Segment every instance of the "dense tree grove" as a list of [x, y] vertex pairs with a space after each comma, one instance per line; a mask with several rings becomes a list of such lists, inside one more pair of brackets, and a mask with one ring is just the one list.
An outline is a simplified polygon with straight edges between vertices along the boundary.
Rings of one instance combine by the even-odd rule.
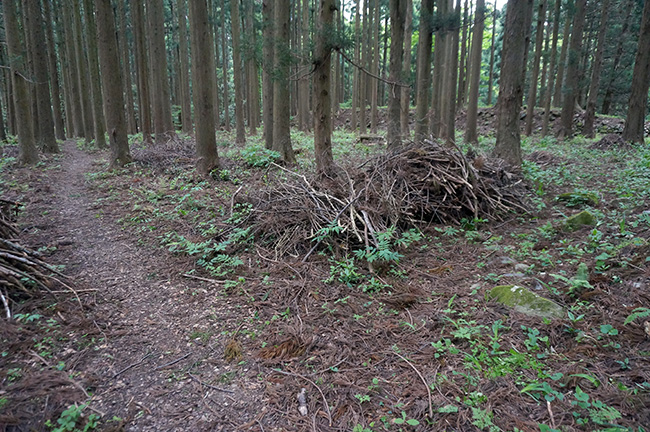
[[[0, 52], [3, 71], [0, 75], [0, 138], [17, 134], [23, 163], [35, 163], [38, 151], [58, 152], [56, 138], [81, 137], [101, 148], [110, 143], [114, 165], [129, 161], [125, 134], [141, 133], [145, 142], [163, 142], [173, 138], [177, 131], [195, 135], [202, 172], [218, 164], [213, 131], [235, 124], [237, 144], [263, 125], [267, 148], [277, 150], [287, 163], [295, 160], [291, 144], [290, 127], [315, 133], [319, 171], [331, 170], [331, 115], [351, 106], [349, 127], [361, 133], [378, 133], [379, 113], [387, 105], [386, 129], [389, 148], [397, 147], [410, 136], [409, 107], [415, 112], [413, 130], [417, 140], [432, 136], [453, 145], [456, 139], [455, 116], [467, 109], [467, 130], [462, 132], [468, 142], [477, 142], [476, 120], [479, 105], [492, 105], [498, 93], [497, 153], [518, 164], [517, 150], [506, 150], [519, 144], [519, 111], [525, 108], [525, 134], [553, 133], [564, 139], [577, 132], [573, 113], [586, 110], [584, 133], [593, 137], [595, 114], [619, 115], [626, 117], [625, 139], [642, 142], [648, 110], [648, 84], [650, 80], [648, 0], [553, 0], [507, 1], [400, 0], [274, 1], [231, 0], [158, 0], [147, 2], [116, 0], [8, 0], [3, 2], [3, 41]], [[549, 117], [552, 107], [562, 107], [561, 127], [549, 132]], [[543, 115], [542, 125], [536, 130], [533, 117], [536, 111]], [[518, 19], [506, 19], [515, 12]]]

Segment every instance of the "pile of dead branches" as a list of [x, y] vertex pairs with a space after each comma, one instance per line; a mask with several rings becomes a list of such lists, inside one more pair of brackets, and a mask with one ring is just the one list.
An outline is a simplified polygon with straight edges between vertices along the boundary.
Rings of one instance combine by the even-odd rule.
[[141, 147], [131, 150], [133, 161], [142, 165], [150, 167], [157, 170], [164, 171], [171, 168], [180, 169], [180, 167], [191, 166], [195, 164], [196, 160], [195, 148], [191, 143], [177, 137], [174, 137], [163, 143], [158, 143], [154, 146], [145, 144]]
[[254, 205], [255, 234], [273, 244], [277, 254], [308, 255], [327, 238], [351, 247], [360, 246], [377, 246], [376, 233], [395, 225], [404, 230], [432, 223], [459, 224], [463, 218], [484, 218], [490, 220], [501, 220], [504, 215], [511, 212], [526, 212], [527, 187], [519, 175], [509, 171], [502, 161], [484, 158], [468, 158], [457, 149], [450, 149], [433, 142], [411, 145], [370, 160], [360, 166], [343, 168], [337, 179], [310, 179], [305, 176], [280, 167], [284, 175], [277, 178], [273, 185], [260, 193]]
[[39, 253], [21, 245], [16, 238], [18, 231], [14, 223], [14, 217], [20, 204], [0, 198], [0, 302], [4, 308], [6, 318], [10, 319], [12, 315], [10, 304], [12, 300], [16, 301], [26, 297], [34, 297], [41, 289], [53, 294], [52, 288], [55, 282], [73, 292], [75, 291], [57, 277], [65, 278], [66, 276], [56, 270], [42, 260]]

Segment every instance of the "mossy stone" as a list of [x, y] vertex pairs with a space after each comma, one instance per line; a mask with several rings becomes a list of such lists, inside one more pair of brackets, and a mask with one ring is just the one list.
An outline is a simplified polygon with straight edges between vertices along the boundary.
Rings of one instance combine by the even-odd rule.
[[595, 226], [597, 222], [595, 216], [587, 210], [583, 211], [567, 218], [564, 223], [564, 229], [568, 231], [574, 231], [584, 226]]
[[565, 316], [565, 311], [561, 306], [550, 300], [538, 295], [527, 289], [516, 285], [495, 286], [489, 293], [489, 298], [493, 299], [521, 313], [529, 315], [547, 318], [561, 318]]
[[567, 206], [574, 207], [580, 204], [587, 204], [593, 206], [597, 206], [599, 203], [599, 199], [597, 195], [593, 193], [587, 192], [569, 192], [561, 194], [556, 197], [557, 200], [565, 202]]

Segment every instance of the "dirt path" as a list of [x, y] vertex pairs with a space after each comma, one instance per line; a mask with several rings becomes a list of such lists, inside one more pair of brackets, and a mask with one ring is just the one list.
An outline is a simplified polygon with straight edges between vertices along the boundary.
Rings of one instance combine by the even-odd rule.
[[96, 339], [71, 334], [69, 340], [86, 340], [86, 346], [67, 349], [67, 365], [93, 392], [91, 407], [106, 414], [106, 418], [119, 417], [124, 420], [126, 430], [141, 431], [185, 430], [231, 430], [252, 420], [261, 410], [258, 388], [248, 380], [257, 373], [244, 365], [230, 365], [223, 360], [223, 349], [228, 336], [221, 333], [236, 327], [239, 312], [220, 301], [213, 288], [201, 283], [181, 277], [183, 264], [159, 249], [137, 246], [137, 238], [125, 233], [107, 208], [97, 205], [97, 197], [84, 175], [94, 170], [95, 157], [77, 149], [73, 142], [65, 142], [61, 169], [49, 174], [49, 182], [29, 207], [28, 212], [43, 220], [35, 223], [44, 229], [38, 236], [59, 249], [51, 260], [67, 265], [66, 272], [76, 280], [77, 287], [82, 290], [98, 290], [93, 294], [85, 294], [84, 301], [89, 302], [88, 321], [89, 333], [97, 333]]

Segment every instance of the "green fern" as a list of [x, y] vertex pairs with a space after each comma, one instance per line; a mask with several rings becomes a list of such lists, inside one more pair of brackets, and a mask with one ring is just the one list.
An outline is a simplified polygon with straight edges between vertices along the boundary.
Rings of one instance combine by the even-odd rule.
[[630, 315], [625, 319], [624, 324], [625, 326], [638, 318], [644, 318], [650, 316], [650, 308], [643, 307], [639, 307], [639, 308], [634, 309]]

